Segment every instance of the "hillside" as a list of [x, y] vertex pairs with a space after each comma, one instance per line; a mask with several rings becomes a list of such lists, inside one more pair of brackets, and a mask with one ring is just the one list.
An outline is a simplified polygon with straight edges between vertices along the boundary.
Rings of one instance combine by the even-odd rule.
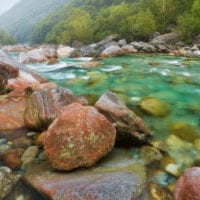
[[197, 35], [200, 34], [200, 25], [199, 21], [200, 13], [200, 0], [164, 0], [160, 1], [156, 0], [84, 0], [86, 1], [78, 0], [71, 0], [70, 3], [52, 13], [35, 25], [31, 37], [31, 43], [70, 43], [76, 40], [80, 41], [86, 44], [96, 41], [98, 41], [111, 34], [118, 34], [128, 41], [139, 40], [149, 40], [149, 37], [156, 31], [163, 33], [170, 31], [179, 31], [182, 35], [182, 40], [189, 42]]
[[46, 16], [51, 12], [62, 6], [64, 4], [68, 2], [70, 0], [21, 0], [13, 7], [8, 11], [2, 15], [0, 17], [0, 28], [4, 29], [8, 31], [14, 36], [16, 37], [19, 42], [27, 42], [29, 38], [28, 38], [32, 30], [34, 24], [42, 19]]

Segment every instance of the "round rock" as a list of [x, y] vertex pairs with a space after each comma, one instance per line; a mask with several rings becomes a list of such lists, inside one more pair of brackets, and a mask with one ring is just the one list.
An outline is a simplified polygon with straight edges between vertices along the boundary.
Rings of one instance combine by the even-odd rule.
[[52, 164], [53, 168], [60, 170], [71, 170], [75, 168], [82, 167], [87, 167], [91, 166], [104, 156], [111, 151], [114, 145], [116, 136], [116, 131], [112, 124], [101, 114], [97, 110], [96, 108], [89, 106], [83, 106], [77, 103], [73, 103], [63, 108], [60, 115], [56, 118], [49, 128], [46, 134], [44, 148], [48, 158]]
[[200, 187], [200, 167], [194, 167], [185, 171], [184, 173], [179, 179], [176, 184], [175, 189], [174, 196], [174, 200], [199, 200], [200, 198], [200, 191], [199, 193]]

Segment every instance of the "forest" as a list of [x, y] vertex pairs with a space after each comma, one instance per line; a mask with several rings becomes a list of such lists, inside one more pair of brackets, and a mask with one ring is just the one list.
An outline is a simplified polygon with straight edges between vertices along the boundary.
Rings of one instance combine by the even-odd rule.
[[[112, 34], [119, 34], [120, 36], [128, 41], [139, 40], [148, 41], [152, 34], [157, 31], [161, 33], [165, 33], [171, 31], [179, 32], [184, 42], [191, 43], [200, 32], [200, 0], [84, 0], [62, 0], [63, 5], [48, 14], [46, 13], [42, 19], [42, 17], [36, 21], [28, 19], [28, 14], [25, 21], [21, 20], [12, 25], [12, 31], [8, 30], [12, 35], [16, 37], [18, 42], [26, 42], [34, 44], [48, 43], [57, 44], [69, 44], [75, 40], [87, 44], [99, 41], [105, 37]], [[31, 25], [26, 23], [28, 21], [34, 21]], [[44, 5], [42, 13], [46, 10]], [[55, 4], [51, 3], [51, 7]], [[34, 10], [38, 7], [34, 6]]]
[[136, 1], [126, 0], [89, 0], [85, 1], [75, 0], [69, 4], [57, 10], [49, 15], [40, 22], [36, 24], [30, 37], [31, 43], [69, 43], [75, 40], [80, 41], [86, 44], [96, 41], [98, 41], [111, 34], [118, 34], [128, 41], [139, 40], [148, 40], [151, 35], [156, 31], [163, 33], [169, 31], [179, 31], [184, 41], [190, 43], [194, 37], [200, 33], [200, 0], [134, 0]]

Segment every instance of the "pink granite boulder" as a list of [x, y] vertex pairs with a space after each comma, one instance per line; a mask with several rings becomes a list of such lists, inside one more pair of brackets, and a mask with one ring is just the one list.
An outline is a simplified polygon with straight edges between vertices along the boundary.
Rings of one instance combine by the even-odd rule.
[[63, 108], [60, 115], [56, 118], [49, 128], [46, 134], [44, 148], [48, 158], [52, 164], [53, 168], [60, 170], [70, 170], [81, 167], [87, 167], [91, 166], [111, 151], [114, 145], [116, 136], [115, 129], [111, 123], [93, 107], [89, 106], [83, 106], [77, 103], [73, 103]]
[[174, 198], [174, 200], [200, 200], [200, 167], [192, 167], [184, 172], [184, 173], [178, 180], [175, 187]]

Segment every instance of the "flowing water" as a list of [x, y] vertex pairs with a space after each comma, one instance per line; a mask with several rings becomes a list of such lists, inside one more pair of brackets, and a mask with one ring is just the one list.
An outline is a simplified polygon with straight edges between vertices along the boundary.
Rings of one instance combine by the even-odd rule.
[[[175, 165], [172, 165], [169, 169], [158, 172], [154, 178], [161, 186], [167, 186], [175, 182], [177, 168], [181, 173], [187, 168], [200, 163], [200, 155], [200, 140], [198, 140], [200, 133], [200, 59], [190, 59], [182, 57], [178, 57], [163, 55], [152, 55], [141, 54], [128, 56], [107, 58], [101, 60], [98, 66], [87, 68], [83, 65], [88, 62], [91, 58], [82, 58], [74, 59], [70, 58], [60, 59], [58, 63], [53, 65], [41, 64], [29, 64], [28, 67], [37, 71], [46, 77], [51, 81], [56, 83], [73, 91], [74, 94], [79, 95], [86, 96], [92, 105], [105, 91], [110, 90], [118, 94], [121, 99], [125, 102], [127, 106], [140, 116], [147, 124], [153, 133], [153, 140], [161, 142], [168, 153], [167, 157], [172, 157]], [[150, 115], [142, 111], [140, 104], [145, 97], [151, 97], [159, 99], [169, 105], [169, 111], [167, 115], [163, 117], [158, 117]], [[179, 124], [176, 127], [187, 127], [186, 130], [182, 130], [185, 135], [195, 134], [194, 140], [187, 140], [187, 136], [181, 140], [175, 137], [171, 137], [170, 127], [175, 124]], [[159, 165], [157, 169], [161, 169]], [[195, 143], [196, 139], [199, 141]], [[183, 126], [181, 124], [187, 124]]]
[[[51, 65], [41, 64], [29, 65], [29, 67], [37, 71], [47, 77], [51, 81], [70, 89], [77, 95], [87, 96], [93, 102], [102, 94], [107, 90], [110, 90], [117, 93], [125, 103], [144, 119], [154, 133], [155, 138], [165, 138], [168, 134], [168, 130], [170, 125], [176, 122], [183, 121], [188, 123], [198, 128], [199, 130], [200, 122], [200, 106], [199, 102], [200, 98], [200, 60], [196, 59], [189, 59], [182, 57], [178, 57], [158, 55], [135, 55], [131, 56], [114, 57], [101, 60], [99, 66], [90, 68], [81, 67], [83, 63], [89, 60], [89, 58], [69, 59], [61, 59], [59, 64]], [[141, 112], [139, 104], [141, 100], [146, 97], [154, 97], [164, 101], [169, 104], [170, 108], [169, 115], [163, 118], [154, 117]]]

